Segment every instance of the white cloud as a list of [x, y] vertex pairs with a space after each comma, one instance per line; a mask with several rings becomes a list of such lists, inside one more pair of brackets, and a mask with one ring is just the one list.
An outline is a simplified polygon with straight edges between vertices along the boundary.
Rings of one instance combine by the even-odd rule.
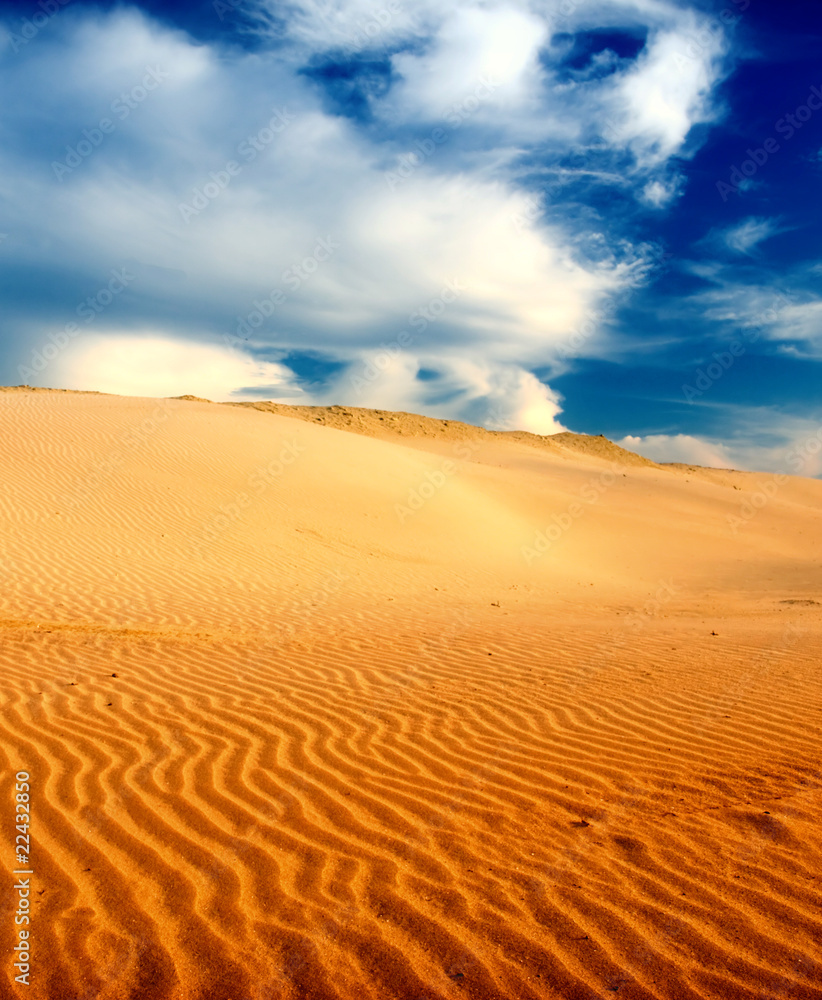
[[293, 373], [281, 365], [258, 361], [238, 351], [217, 345], [173, 339], [151, 331], [126, 335], [115, 330], [82, 337], [72, 343], [40, 376], [38, 384], [85, 390], [90, 389], [119, 395], [161, 397], [193, 394], [217, 401], [242, 398], [259, 394], [241, 390], [268, 389], [269, 398], [303, 402], [300, 391], [292, 383]]
[[779, 231], [777, 223], [773, 219], [752, 217], [739, 224], [724, 231], [721, 236], [727, 247], [738, 253], [748, 255], [755, 249], [758, 244], [768, 239]]
[[[390, 55], [394, 70], [402, 78], [377, 109], [387, 122], [442, 119], [472, 96], [481, 80], [492, 76], [498, 84], [491, 99], [470, 116], [474, 126], [484, 122], [513, 143], [537, 141], [554, 145], [578, 141], [593, 128], [614, 147], [632, 149], [640, 172], [660, 168], [672, 155], [681, 154], [692, 126], [717, 118], [711, 92], [724, 74], [729, 42], [717, 18], [707, 30], [705, 17], [676, 0], [589, 0], [570, 4], [565, 0], [468, 0], [451, 6], [425, 0], [409, 5], [387, 2], [373, 7], [370, 0], [295, 0], [288, 7], [287, 32], [311, 52], [330, 52], [340, 47], [350, 54], [378, 49]], [[553, 32], [572, 33], [599, 28], [649, 33], [647, 45], [635, 63], [624, 66], [604, 52], [593, 58], [601, 70], [606, 62], [615, 72], [584, 83], [559, 83], [543, 54], [553, 54], [548, 42]], [[670, 200], [677, 190], [664, 178], [646, 194], [650, 201]], [[263, 6], [281, 16], [284, 8], [277, 0], [265, 0]]]
[[[727, 44], [720, 32], [699, 36], [697, 22], [693, 11], [680, 11], [675, 25], [652, 32], [645, 49], [634, 68], [621, 78], [611, 101], [617, 123], [610, 133], [617, 143], [630, 145], [642, 165], [654, 166], [681, 152], [689, 131], [695, 124], [712, 120], [716, 113], [712, 103], [712, 90], [720, 77]], [[695, 37], [701, 37], [702, 41], [694, 46]]]
[[680, 192], [682, 187], [681, 178], [676, 177], [666, 180], [657, 179], [647, 183], [642, 192], [643, 200], [657, 209], [667, 206]]
[[522, 430], [544, 435], [558, 433], [566, 429], [558, 419], [561, 410], [560, 396], [539, 380], [530, 372], [510, 367], [489, 373], [486, 384], [481, 386], [483, 399], [487, 408], [486, 416], [481, 422], [490, 429], [509, 430]]
[[[702, 273], [719, 286], [695, 297], [691, 300], [704, 317], [714, 322], [726, 324], [737, 331], [742, 338], [753, 344], [761, 338], [777, 341], [798, 341], [812, 352], [822, 351], [822, 299], [802, 290], [798, 291], [790, 287], [769, 287], [723, 280], [723, 271], [719, 270]], [[803, 275], [797, 275], [797, 284], [804, 284]]]
[[[568, 30], [587, 29], [593, 16], [604, 24], [650, 27], [651, 46], [636, 65], [564, 93], [552, 86], [551, 60], [542, 58], [560, 3], [466, 0], [457, 5], [376, 6], [369, 0], [304, 0], [271, 10], [286, 18], [292, 44], [250, 54], [237, 50], [218, 52], [129, 12], [77, 16], [52, 25], [48, 36], [0, 67], [0, 83], [9, 93], [30, 86], [45, 119], [61, 125], [54, 147], [32, 154], [25, 140], [0, 149], [0, 190], [16, 240], [58, 275], [70, 259], [79, 287], [64, 319], [73, 319], [75, 303], [101, 284], [111, 267], [133, 267], [138, 276], [106, 317], [106, 336], [96, 335], [93, 358], [77, 346], [49, 371], [88, 388], [92, 374], [119, 391], [167, 392], [223, 395], [242, 385], [279, 384], [291, 376], [281, 368], [253, 370], [234, 356], [221, 373], [215, 341], [283, 293], [249, 338], [249, 351], [320, 350], [354, 367], [367, 352], [407, 328], [413, 336], [406, 368], [397, 365], [395, 396], [419, 407], [435, 407], [450, 391], [452, 411], [543, 430], [558, 427], [559, 399], [527, 370], [551, 364], [571, 333], [595, 312], [605, 328], [611, 308], [634, 289], [647, 270], [641, 247], [608, 247], [602, 232], [566, 223], [550, 202], [537, 208], [521, 187], [517, 160], [590, 131], [605, 106], [625, 114], [627, 140], [641, 161], [636, 190], [658, 206], [673, 198], [679, 181], [665, 172], [664, 156], [679, 150], [691, 123], [704, 119], [716, 66], [710, 53], [664, 80], [665, 55], [690, 22], [677, 3], [615, 0], [579, 9], [562, 25]], [[376, 105], [374, 129], [327, 111], [317, 85], [296, 70], [341, 43], [351, 53], [353, 31], [365, 47], [403, 43], [389, 55], [402, 78]], [[59, 183], [49, 171], [49, 162], [96, 123], [116, 98], [153, 64], [168, 67], [169, 79]], [[471, 129], [451, 128], [446, 140], [400, 173], [398, 158], [411, 128], [447, 112], [484, 73], [498, 82], [471, 118]], [[151, 364], [132, 369], [123, 350], [136, 336]], [[416, 376], [423, 357], [440, 373], [428, 390]], [[13, 132], [21, 123], [0, 109], [0, 125]], [[271, 116], [282, 111], [290, 123], [268, 132]], [[181, 204], [200, 206], [184, 220]], [[217, 196], [193, 201], [207, 187]], [[199, 385], [179, 381], [188, 370]], [[85, 368], [68, 365], [82, 353]], [[444, 302], [448, 286], [460, 293]], [[228, 176], [229, 160], [241, 168]]]
[[722, 442], [715, 438], [680, 434], [668, 435], [627, 436], [617, 443], [657, 462], [677, 462], [711, 467], [815, 477], [822, 475], [822, 415], [802, 417], [789, 416], [775, 409], [720, 405], [716, 407], [727, 435]]
[[[427, 413], [443, 418], [461, 420], [499, 430], [520, 429], [539, 434], [553, 434], [566, 429], [558, 420], [561, 409], [559, 396], [530, 372], [514, 364], [490, 362], [463, 357], [427, 355], [421, 360], [403, 351], [384, 350], [366, 353], [328, 389], [328, 401], [341, 402], [356, 406]], [[422, 367], [438, 376], [432, 381], [418, 379]]]
[[810, 301], [788, 305], [778, 314], [768, 331], [770, 337], [774, 339], [797, 340], [811, 346], [818, 352], [822, 352], [822, 299], [815, 299]]
[[[381, 160], [351, 122], [318, 111], [302, 83], [291, 83], [293, 121], [250, 162], [237, 153], [248, 134], [257, 135], [272, 113], [270, 104], [258, 118], [253, 107], [237, 109], [213, 96], [228, 85], [221, 67], [214, 65], [203, 83], [225, 118], [211, 122], [208, 131], [234, 135], [234, 140], [209, 153], [206, 136], [198, 132], [194, 146], [203, 158], [185, 168], [174, 161], [171, 177], [120, 170], [103, 148], [61, 185], [43, 184], [38, 177], [10, 176], [20, 214], [41, 218], [62, 253], [71, 245], [73, 260], [140, 261], [160, 270], [131, 286], [145, 295], [168, 294], [165, 273], [181, 274], [176, 293], [198, 305], [212, 303], [243, 317], [254, 310], [254, 303], [279, 286], [286, 299], [254, 343], [298, 347], [308, 338], [314, 347], [356, 352], [401, 328], [455, 279], [461, 292], [440, 323], [415, 328], [415, 350], [480, 350], [489, 358], [525, 361], [541, 359], [586, 315], [633, 285], [642, 261], [622, 253], [587, 264], [577, 259], [574, 236], [559, 223], [536, 221], [531, 199], [505, 176], [490, 179], [483, 172], [431, 170], [426, 163], [394, 182], [395, 165]], [[230, 157], [242, 167], [223, 190], [185, 222], [179, 209], [221, 173]], [[313, 270], [295, 289], [284, 275], [308, 261]], [[320, 240], [335, 248], [322, 251], [320, 267], [311, 259]], [[255, 62], [237, 67], [236, 88]]]
[[436, 120], [445, 118], [452, 107], [466, 101], [485, 83], [490, 84], [491, 92], [487, 99], [498, 116], [501, 110], [533, 103], [541, 83], [541, 76], [537, 56], [548, 35], [544, 20], [508, 5], [486, 8], [467, 4], [449, 11], [436, 35], [432, 47], [421, 52], [402, 52], [393, 56], [393, 66], [403, 79], [395, 98], [390, 103], [390, 114], [400, 110], [406, 118], [410, 115]]
[[373, 48], [381, 48], [398, 40], [425, 36], [428, 32], [430, 23], [436, 23], [438, 5], [429, 0], [419, 0], [413, 6], [397, 0], [289, 0], [259, 0], [256, 7], [271, 14], [275, 20], [275, 35], [283, 34], [311, 49], [367, 50]]
[[623, 447], [660, 463], [673, 462], [718, 468], [727, 468], [734, 467], [734, 460], [729, 450], [725, 445], [689, 435], [680, 434], [672, 435], [658, 434], [643, 436], [628, 436], [617, 442]]

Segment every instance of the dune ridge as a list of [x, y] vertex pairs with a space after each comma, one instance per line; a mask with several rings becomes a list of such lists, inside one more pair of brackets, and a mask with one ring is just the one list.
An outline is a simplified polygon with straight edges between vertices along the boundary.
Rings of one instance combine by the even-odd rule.
[[[226, 404], [248, 407], [371, 436], [382, 437], [388, 436], [409, 439], [434, 439], [442, 441], [513, 441], [536, 447], [556, 450], [560, 455], [563, 451], [580, 452], [617, 461], [623, 464], [651, 466], [657, 464], [625, 449], [601, 435], [590, 435], [562, 432], [550, 435], [541, 435], [524, 431], [492, 431], [459, 421], [428, 417], [404, 412], [386, 411], [337, 405], [329, 406], [295, 406], [264, 401], [244, 402]], [[203, 402], [196, 397], [179, 397]]]
[[[435, 418], [411, 413], [335, 405], [323, 406], [308, 406], [277, 403], [270, 401], [238, 401], [219, 403], [189, 393], [175, 398], [179, 400], [225, 406], [241, 406], [375, 437], [395, 437], [414, 440], [419, 438], [443, 441], [516, 441], [536, 447], [582, 452], [628, 464], [651, 466], [658, 464], [620, 446], [601, 435], [589, 435], [570, 432], [542, 435], [524, 431], [492, 431], [456, 420]], [[68, 390], [20, 386], [0, 387], [0, 392], [33, 392], [92, 393], [92, 390]], [[681, 468], [699, 468], [678, 463], [664, 463]]]
[[[463, 431], [394, 418], [404, 433], [348, 433], [328, 422], [199, 401], [20, 392], [0, 395], [2, 567], [0, 626], [2, 796], [10, 804], [15, 771], [32, 773], [35, 964], [31, 987], [15, 987], [9, 962], [0, 971], [0, 996], [70, 1000], [304, 998], [688, 998], [822, 998], [820, 736], [822, 732], [821, 483], [793, 478], [736, 534], [727, 521], [764, 476], [730, 472], [701, 476], [593, 451]], [[5, 872], [0, 945], [8, 956], [13, 942], [12, 877]], [[4, 858], [13, 856], [13, 827], [3, 823]]]

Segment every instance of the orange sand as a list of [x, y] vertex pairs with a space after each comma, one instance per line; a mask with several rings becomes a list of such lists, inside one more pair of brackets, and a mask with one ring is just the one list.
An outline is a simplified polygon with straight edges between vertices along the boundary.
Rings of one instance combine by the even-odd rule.
[[[773, 488], [773, 475], [658, 466], [598, 438], [493, 434], [452, 422], [347, 408], [303, 409], [56, 392], [0, 392], [2, 595], [0, 606], [2, 884], [0, 894], [0, 996], [41, 1000], [213, 1000], [521, 998], [639, 998], [764, 1000], [822, 998], [822, 675], [822, 482], [793, 478]], [[14, 985], [14, 773], [32, 774], [32, 985]]]

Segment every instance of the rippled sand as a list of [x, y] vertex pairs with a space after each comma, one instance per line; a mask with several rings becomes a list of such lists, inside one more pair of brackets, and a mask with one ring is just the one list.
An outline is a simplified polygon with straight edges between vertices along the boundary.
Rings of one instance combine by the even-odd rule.
[[[822, 669], [822, 482], [751, 474], [655, 466], [599, 439], [493, 435], [445, 422], [341, 409], [291, 415], [191, 400], [150, 400], [55, 392], [0, 392], [0, 516], [2, 522], [0, 626], [3, 891], [0, 900], [0, 997], [197, 1000], [520, 998], [822, 998]], [[14, 773], [32, 774], [32, 985], [14, 985]]]

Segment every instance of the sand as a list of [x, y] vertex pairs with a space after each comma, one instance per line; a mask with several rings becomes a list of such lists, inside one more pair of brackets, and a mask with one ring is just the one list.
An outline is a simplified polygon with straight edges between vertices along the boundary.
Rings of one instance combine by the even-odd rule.
[[[288, 408], [23, 390], [0, 393], [0, 551], [1, 789], [0, 997], [69, 1000], [210, 1000], [531, 998], [822, 998], [822, 482], [762, 474], [655, 465], [600, 438], [493, 434], [452, 422], [341, 407], [289, 413]], [[23, 769], [31, 775], [31, 984], [15, 984], [14, 775]]]

